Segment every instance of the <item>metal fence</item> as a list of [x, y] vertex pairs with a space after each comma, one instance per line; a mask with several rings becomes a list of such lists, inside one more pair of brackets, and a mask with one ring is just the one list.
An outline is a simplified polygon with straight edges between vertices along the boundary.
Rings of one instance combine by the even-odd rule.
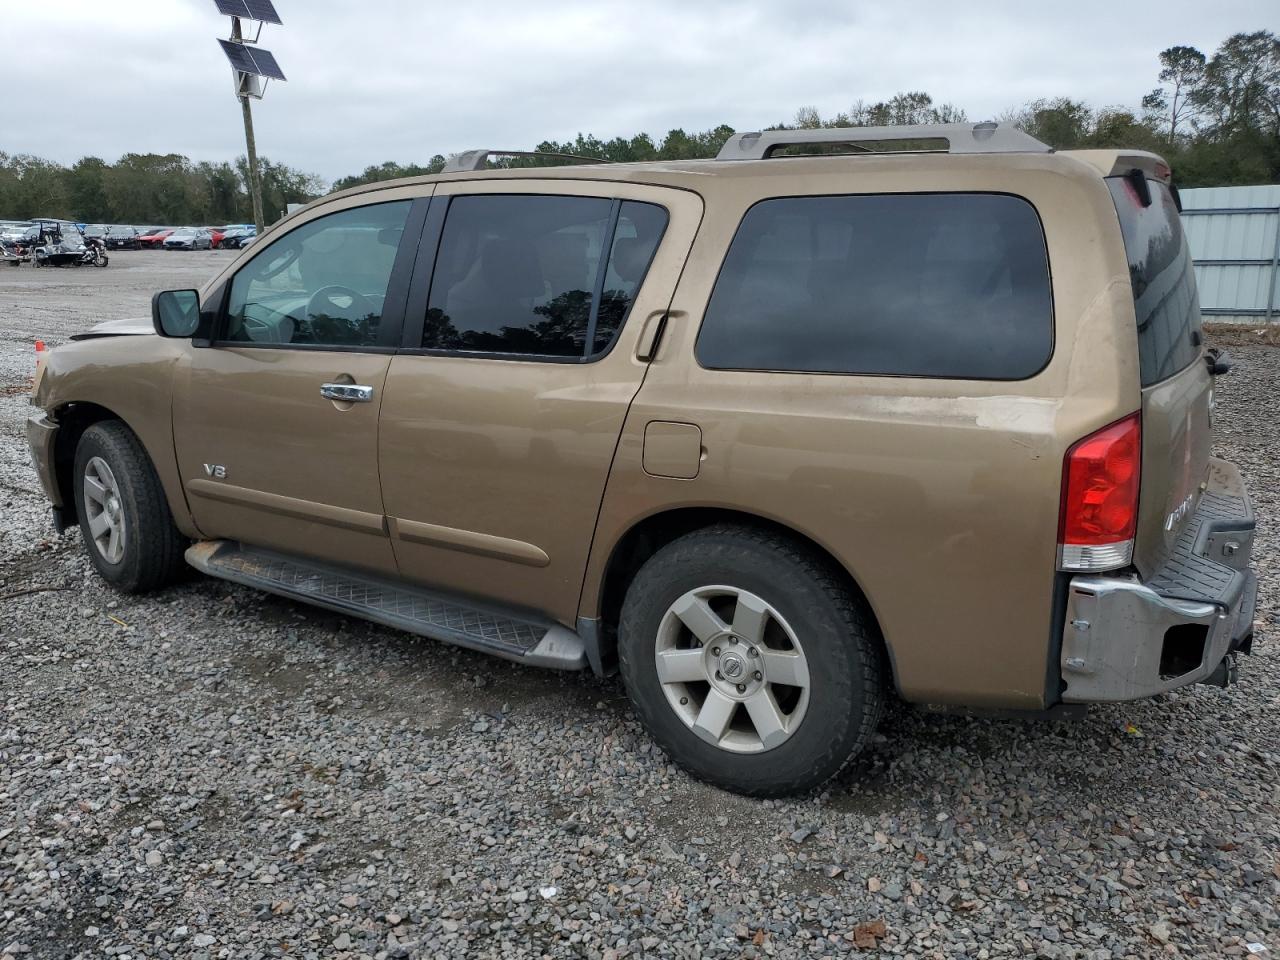
[[1203, 316], [1214, 321], [1243, 323], [1280, 322], [1280, 185], [1186, 189], [1181, 192], [1183, 225], [1193, 257]]

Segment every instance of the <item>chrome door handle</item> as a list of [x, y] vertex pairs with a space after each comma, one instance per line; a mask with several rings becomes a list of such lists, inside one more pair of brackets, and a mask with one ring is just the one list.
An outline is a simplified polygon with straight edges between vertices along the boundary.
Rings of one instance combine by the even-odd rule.
[[322, 397], [331, 400], [353, 402], [368, 402], [372, 400], [374, 395], [374, 388], [370, 386], [353, 384], [331, 383], [326, 383], [321, 386], [320, 391]]

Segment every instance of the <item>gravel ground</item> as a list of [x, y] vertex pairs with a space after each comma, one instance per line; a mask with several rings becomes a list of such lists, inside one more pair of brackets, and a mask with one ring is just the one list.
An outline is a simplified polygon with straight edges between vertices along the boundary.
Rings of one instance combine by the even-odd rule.
[[1257, 650], [1234, 689], [1193, 688], [1153, 702], [1097, 709], [1078, 723], [1036, 724], [894, 711], [850, 784], [809, 799], [761, 803], [717, 792], [673, 769], [636, 724], [618, 682], [528, 670], [204, 578], [140, 600], [112, 594], [91, 573], [75, 534], [54, 538], [21, 435], [35, 335], [56, 342], [95, 319], [145, 314], [151, 290], [199, 282], [230, 254], [114, 253], [108, 270], [0, 271], [0, 957], [733, 957], [874, 954], [922, 958], [1244, 956], [1280, 942], [1279, 662], [1270, 642], [1280, 622], [1276, 595], [1280, 348], [1233, 346], [1238, 369], [1220, 383], [1218, 452], [1242, 465], [1260, 516], [1256, 558], [1262, 579]]

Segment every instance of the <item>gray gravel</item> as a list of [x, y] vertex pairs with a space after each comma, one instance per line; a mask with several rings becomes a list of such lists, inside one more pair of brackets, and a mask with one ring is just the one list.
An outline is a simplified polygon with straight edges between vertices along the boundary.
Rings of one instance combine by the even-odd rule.
[[200, 281], [230, 254], [114, 253], [108, 270], [0, 270], [0, 404], [0, 957], [731, 957], [878, 954], [919, 958], [1249, 956], [1249, 944], [1280, 944], [1279, 664], [1271, 643], [1280, 622], [1276, 593], [1280, 348], [1232, 347], [1239, 368], [1220, 383], [1219, 452], [1241, 464], [1260, 513], [1258, 650], [1231, 691], [1197, 687], [1157, 701], [1094, 710], [1086, 720], [1056, 726], [894, 712], [851, 784], [807, 800], [751, 802], [695, 783], [669, 765], [636, 724], [618, 683], [528, 670], [211, 580], [193, 581], [142, 600], [114, 595], [92, 576], [75, 535], [53, 537], [21, 437], [34, 336], [55, 342], [97, 318], [145, 314], [152, 289]]

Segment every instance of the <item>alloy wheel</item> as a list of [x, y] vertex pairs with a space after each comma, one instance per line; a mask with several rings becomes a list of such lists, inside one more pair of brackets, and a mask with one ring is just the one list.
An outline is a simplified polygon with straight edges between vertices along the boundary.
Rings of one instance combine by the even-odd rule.
[[86, 463], [83, 480], [83, 500], [88, 522], [90, 537], [101, 556], [112, 564], [119, 563], [124, 553], [126, 536], [123, 504], [118, 484], [110, 467], [103, 458], [95, 456]]
[[804, 718], [810, 700], [810, 677], [807, 660], [795, 632], [773, 606], [755, 594], [730, 586], [717, 585], [692, 589], [672, 603], [660, 622], [655, 653], [657, 676], [669, 704], [683, 723], [705, 742], [734, 753], [756, 753], [773, 749], [791, 738]]

